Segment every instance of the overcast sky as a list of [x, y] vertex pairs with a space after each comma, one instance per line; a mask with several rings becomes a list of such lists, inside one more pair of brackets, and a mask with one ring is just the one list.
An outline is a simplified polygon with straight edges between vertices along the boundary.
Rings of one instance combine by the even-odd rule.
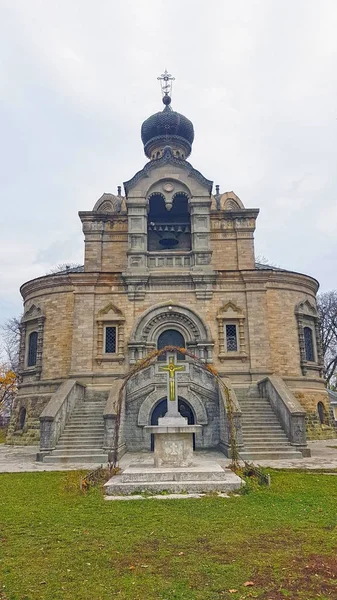
[[20, 284], [43, 274], [59, 263], [83, 263], [83, 239], [77, 211], [91, 209], [103, 192], [113, 192], [146, 163], [140, 138], [141, 121], [162, 108], [158, 76], [166, 68], [175, 76], [172, 106], [193, 121], [196, 134], [190, 162], [224, 191], [234, 190], [247, 207], [260, 207], [256, 235], [256, 252], [279, 266], [309, 274], [319, 279], [323, 290], [336, 288], [337, 222], [336, 138], [337, 118], [337, 0], [207, 0], [133, 0], [0, 0], [0, 132], [1, 238], [0, 242], [1, 284], [0, 322], [21, 312]]

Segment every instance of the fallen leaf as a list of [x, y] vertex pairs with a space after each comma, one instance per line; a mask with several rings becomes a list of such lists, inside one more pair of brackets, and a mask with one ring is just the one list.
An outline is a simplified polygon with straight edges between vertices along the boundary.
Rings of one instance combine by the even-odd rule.
[[239, 591], [236, 589], [229, 589], [229, 593], [234, 594], [232, 593], [236, 593]]
[[181, 551], [181, 552], [178, 553], [179, 556], [183, 555], [185, 553]]
[[135, 566], [134, 565], [130, 565], [129, 569], [131, 570], [135, 569]]
[[250, 586], [254, 586], [254, 582], [250, 581], [246, 581], [243, 585], [246, 587]]
[[146, 564], [144, 564], [139, 565], [143, 568], [147, 568], [150, 566]]

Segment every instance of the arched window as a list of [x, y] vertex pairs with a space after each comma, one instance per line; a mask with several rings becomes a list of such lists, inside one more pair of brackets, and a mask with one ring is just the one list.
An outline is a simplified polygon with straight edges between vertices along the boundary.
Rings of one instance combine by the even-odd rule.
[[304, 327], [304, 335], [305, 355], [305, 359], [312, 362], [315, 360], [314, 355], [314, 349], [313, 340], [312, 329], [309, 327]]
[[324, 404], [320, 401], [319, 403], [318, 401], [317, 407], [320, 423], [323, 424], [325, 423], [325, 411]]
[[26, 416], [26, 409], [25, 407], [21, 407], [19, 412], [18, 419], [17, 427], [21, 430], [23, 430], [25, 424]]
[[[174, 346], [181, 347], [185, 348], [185, 340], [183, 336], [179, 331], [172, 329], [168, 329], [159, 335], [157, 342], [157, 349], [159, 350], [167, 346]], [[177, 351], [177, 361], [185, 360], [185, 355]], [[167, 359], [164, 353], [157, 359], [164, 361]]]
[[29, 336], [28, 351], [27, 367], [35, 366], [37, 361], [37, 351], [38, 333], [36, 332], [32, 332]]

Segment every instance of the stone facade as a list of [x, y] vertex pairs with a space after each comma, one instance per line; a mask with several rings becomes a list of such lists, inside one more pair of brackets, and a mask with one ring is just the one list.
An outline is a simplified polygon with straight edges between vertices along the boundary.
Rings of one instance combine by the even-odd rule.
[[[317, 281], [306, 275], [254, 264], [254, 233], [259, 209], [246, 209], [234, 192], [212, 194], [212, 183], [179, 156], [179, 140], [177, 136], [173, 152], [165, 137], [158, 158], [154, 158], [124, 186], [126, 195], [104, 194], [95, 204], [93, 211], [80, 212], [85, 242], [84, 268], [46, 276], [25, 283], [21, 288], [24, 304], [21, 351], [21, 383], [8, 439], [10, 443], [35, 443], [38, 438], [38, 418], [53, 393], [61, 383], [71, 379], [92, 389], [107, 391], [116, 379], [126, 374], [131, 366], [157, 346], [159, 336], [166, 330], [176, 330], [183, 336], [187, 348], [217, 369], [220, 375], [230, 380], [232, 386], [248, 387], [273, 374], [281, 377], [308, 413], [308, 429], [311, 436], [321, 437], [316, 404], [322, 402], [328, 415], [328, 399], [322, 374], [322, 360], [318, 335], [316, 305]], [[149, 449], [150, 435], [144, 427], [151, 424], [152, 410], [165, 395], [165, 378], [153, 366], [129, 384], [126, 398], [124, 431], [126, 445], [130, 450]], [[180, 394], [192, 409], [196, 424], [204, 426], [196, 435], [196, 447], [216, 447], [219, 442], [219, 398], [214, 381], [191, 364], [185, 375], [179, 378]], [[28, 367], [29, 332], [38, 331], [38, 362]], [[313, 360], [305, 361], [304, 327], [312, 332]], [[27, 410], [23, 429], [18, 428], [18, 417], [21, 406]], [[187, 213], [183, 215], [174, 199], [186, 198]], [[114, 336], [115, 351], [106, 351], [106, 335]], [[148, 238], [156, 235], [158, 250], [148, 250]], [[155, 222], [148, 222], [149, 209], [153, 211]], [[156, 205], [164, 207], [156, 218]]]

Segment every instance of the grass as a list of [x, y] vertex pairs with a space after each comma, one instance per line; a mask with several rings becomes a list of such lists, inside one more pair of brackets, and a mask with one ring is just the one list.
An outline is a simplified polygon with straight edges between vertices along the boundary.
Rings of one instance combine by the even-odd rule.
[[7, 427], [0, 427], [0, 444], [4, 444], [6, 439], [7, 431]]
[[255, 598], [266, 600], [328, 600], [337, 596], [337, 565], [336, 561], [337, 537], [337, 476], [297, 472], [271, 471], [272, 488], [262, 488], [242, 496], [225, 499], [210, 496], [200, 500], [146, 500], [123, 502], [105, 502], [100, 489], [92, 489], [85, 494], [78, 492], [80, 472], [13, 473], [0, 475], [0, 600], [180, 600], [239, 600]]

